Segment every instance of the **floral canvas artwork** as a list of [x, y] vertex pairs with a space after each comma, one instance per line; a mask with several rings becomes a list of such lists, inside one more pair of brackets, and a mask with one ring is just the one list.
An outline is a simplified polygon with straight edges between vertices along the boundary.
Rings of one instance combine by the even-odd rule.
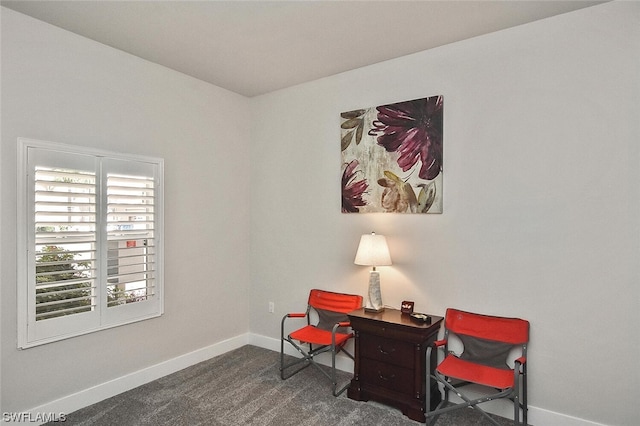
[[443, 96], [434, 96], [419, 99], [341, 113], [342, 188], [342, 213], [388, 212], [395, 213], [442, 213], [443, 159]]

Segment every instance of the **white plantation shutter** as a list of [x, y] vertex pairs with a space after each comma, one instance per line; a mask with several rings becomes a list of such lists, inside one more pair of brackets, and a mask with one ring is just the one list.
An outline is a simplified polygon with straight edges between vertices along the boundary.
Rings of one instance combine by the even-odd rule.
[[162, 160], [145, 157], [135, 157], [44, 142], [21, 139], [20, 184], [26, 191], [19, 204], [19, 216], [25, 232], [19, 238], [19, 251], [25, 257], [19, 261], [18, 311], [19, 315], [19, 346], [24, 348], [110, 327], [161, 315], [163, 307], [162, 258]]
[[107, 285], [109, 307], [146, 300], [155, 294], [155, 266], [154, 209], [154, 177], [134, 176], [111, 174], [107, 176], [107, 199], [108, 207], [107, 224], [108, 254]]
[[35, 292], [35, 319], [39, 320], [92, 311], [96, 304], [95, 296], [96, 292], [96, 210], [95, 173], [46, 167], [35, 167]]

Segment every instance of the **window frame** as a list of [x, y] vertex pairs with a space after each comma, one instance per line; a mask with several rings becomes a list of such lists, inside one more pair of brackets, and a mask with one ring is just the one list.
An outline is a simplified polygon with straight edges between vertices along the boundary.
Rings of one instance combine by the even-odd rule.
[[[161, 316], [164, 312], [164, 168], [164, 159], [155, 157], [120, 153], [99, 149], [18, 137], [17, 222], [17, 285], [18, 349], [24, 349]], [[97, 306], [87, 312], [36, 321], [35, 310], [35, 294], [36, 282], [32, 278], [35, 259], [35, 202], [33, 196], [36, 187], [30, 187], [35, 178], [29, 177], [36, 172], [30, 169], [29, 155], [43, 155], [44, 151], [70, 162], [76, 161], [80, 157], [85, 157], [87, 166], [95, 162], [96, 180], [96, 231], [97, 236], [96, 257], [102, 260], [96, 264], [105, 273], [99, 272], [96, 286]], [[107, 186], [107, 172], [101, 167], [131, 168], [147, 178], [150, 173], [154, 181], [153, 224], [153, 238], [155, 246], [154, 295], [143, 300], [107, 308], [108, 264], [107, 258], [109, 247], [107, 236], [107, 192], [102, 190]]]

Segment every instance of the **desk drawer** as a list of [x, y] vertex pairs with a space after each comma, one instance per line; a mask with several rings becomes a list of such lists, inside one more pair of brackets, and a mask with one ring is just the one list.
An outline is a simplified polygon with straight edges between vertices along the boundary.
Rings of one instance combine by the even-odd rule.
[[373, 385], [409, 395], [413, 393], [414, 376], [412, 370], [366, 358], [361, 358], [360, 380], [364, 383]]
[[393, 339], [388, 339], [377, 336], [362, 334], [360, 337], [360, 344], [361, 356], [411, 369], [414, 368], [415, 347], [413, 344]]

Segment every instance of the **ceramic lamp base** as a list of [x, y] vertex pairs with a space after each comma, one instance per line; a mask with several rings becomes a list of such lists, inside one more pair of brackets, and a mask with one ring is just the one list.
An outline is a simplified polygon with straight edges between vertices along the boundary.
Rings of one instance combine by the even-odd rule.
[[370, 276], [368, 294], [368, 299], [367, 304], [364, 309], [367, 312], [381, 312], [384, 310], [384, 306], [382, 302], [380, 286], [380, 277], [378, 271], [371, 271]]

